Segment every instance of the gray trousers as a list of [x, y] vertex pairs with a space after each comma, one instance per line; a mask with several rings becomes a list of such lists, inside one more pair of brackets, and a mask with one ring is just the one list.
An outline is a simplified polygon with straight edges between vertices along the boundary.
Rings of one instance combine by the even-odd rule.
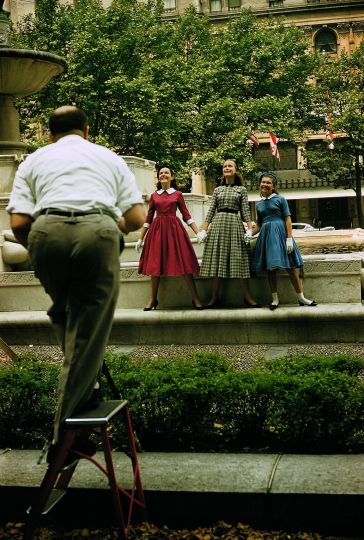
[[41, 215], [34, 222], [29, 236], [28, 247], [35, 273], [54, 303], [48, 311], [64, 354], [64, 360], [59, 377], [58, 400], [54, 428], [54, 443], [58, 440], [60, 427], [66, 418], [82, 409], [91, 396], [103, 364], [105, 350], [111, 330], [119, 289], [120, 276], [119, 251], [120, 232], [116, 224], [110, 216], [99, 214], [92, 214], [79, 217], [67, 217], [52, 215]]

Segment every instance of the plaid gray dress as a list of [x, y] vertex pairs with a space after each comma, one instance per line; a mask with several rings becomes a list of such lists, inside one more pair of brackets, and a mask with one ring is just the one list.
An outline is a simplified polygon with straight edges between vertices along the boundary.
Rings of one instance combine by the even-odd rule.
[[[245, 231], [242, 221], [251, 221], [246, 187], [240, 186], [219, 186], [214, 191], [206, 219], [209, 223], [200, 271], [200, 275], [206, 277], [235, 278], [250, 278], [250, 252], [245, 240]], [[235, 213], [223, 212], [227, 209]]]

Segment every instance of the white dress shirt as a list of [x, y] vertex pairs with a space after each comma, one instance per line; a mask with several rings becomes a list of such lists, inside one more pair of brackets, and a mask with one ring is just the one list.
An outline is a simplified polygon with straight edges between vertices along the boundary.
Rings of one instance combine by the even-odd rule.
[[56, 142], [39, 149], [28, 157], [19, 167], [15, 176], [13, 188], [8, 205], [6, 209], [9, 213], [17, 213], [30, 215], [35, 218], [42, 209], [51, 208], [67, 211], [85, 211], [97, 209], [106, 210], [114, 215], [117, 221], [133, 204], [143, 203], [142, 195], [137, 187], [134, 176], [123, 159], [112, 151], [102, 146], [90, 142], [77, 135], [71, 134], [61, 138]]

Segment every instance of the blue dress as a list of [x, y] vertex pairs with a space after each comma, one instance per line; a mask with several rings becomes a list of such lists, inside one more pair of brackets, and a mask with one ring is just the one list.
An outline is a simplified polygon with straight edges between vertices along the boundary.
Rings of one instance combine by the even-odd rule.
[[287, 234], [284, 218], [291, 215], [289, 209], [288, 204], [285, 198], [277, 194], [269, 198], [260, 200], [256, 205], [257, 215], [257, 221], [261, 228], [255, 247], [252, 260], [252, 271], [257, 272], [281, 268], [288, 269], [293, 269], [303, 266], [303, 261], [296, 243], [293, 239], [294, 251], [288, 255], [286, 245]]

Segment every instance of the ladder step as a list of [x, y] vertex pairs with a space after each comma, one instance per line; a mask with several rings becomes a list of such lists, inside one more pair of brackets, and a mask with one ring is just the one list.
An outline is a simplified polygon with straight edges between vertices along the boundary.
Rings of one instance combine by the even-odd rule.
[[65, 496], [67, 492], [65, 489], [61, 489], [53, 488], [43, 509], [42, 514], [45, 516], [53, 507], [54, 506]]
[[[61, 489], [53, 488], [45, 505], [42, 511], [42, 515], [46, 515], [66, 494], [66, 490], [65, 489]], [[29, 516], [30, 513], [31, 515], [32, 507], [29, 507], [26, 512]]]
[[46, 504], [42, 512], [42, 515], [46, 515], [66, 494], [66, 489], [61, 489], [53, 488], [48, 499]]
[[66, 419], [65, 422], [66, 426], [70, 428], [79, 427], [86, 427], [99, 426], [107, 424], [115, 414], [127, 405], [127, 400], [107, 400], [105, 401], [101, 401], [96, 408], [73, 416]]

